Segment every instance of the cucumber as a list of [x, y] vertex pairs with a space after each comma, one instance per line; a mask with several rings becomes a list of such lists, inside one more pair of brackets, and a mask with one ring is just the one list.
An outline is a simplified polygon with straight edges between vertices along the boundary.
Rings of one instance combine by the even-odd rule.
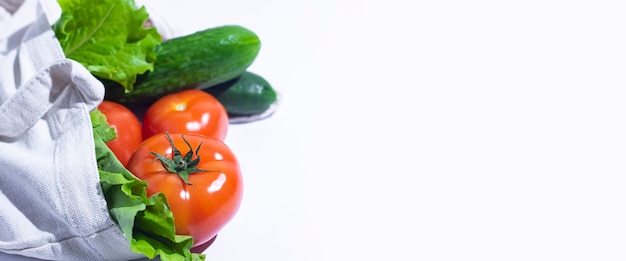
[[256, 58], [260, 49], [260, 41], [257, 35], [249, 29], [235, 25], [227, 25], [206, 29], [192, 34], [163, 41], [156, 49], [156, 60], [153, 71], [139, 75], [132, 91], [126, 92], [118, 85], [109, 81], [103, 81], [106, 89], [105, 99], [114, 101], [124, 104], [148, 104], [165, 95], [188, 89], [203, 88], [216, 85], [235, 78], [245, 72]]
[[259, 75], [249, 71], [246, 71], [236, 78], [227, 82], [218, 85], [202, 89], [206, 92], [212, 95], [221, 102], [230, 116], [235, 117], [243, 115], [251, 115], [263, 113], [269, 109], [271, 105], [277, 101], [278, 95], [268, 81]]

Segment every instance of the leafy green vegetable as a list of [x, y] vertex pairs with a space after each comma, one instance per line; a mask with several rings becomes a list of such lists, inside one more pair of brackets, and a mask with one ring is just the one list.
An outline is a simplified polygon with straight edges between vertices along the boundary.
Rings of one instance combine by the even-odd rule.
[[106, 142], [116, 137], [116, 132], [106, 123], [106, 116], [96, 109], [90, 113], [93, 130], [100, 180], [109, 211], [112, 217], [118, 224], [129, 241], [131, 250], [145, 255], [151, 259], [158, 255], [162, 261], [186, 260], [193, 261], [206, 259], [204, 255], [192, 253], [190, 250], [193, 244], [192, 236], [175, 235], [173, 215], [168, 205], [165, 195], [160, 193], [147, 197], [146, 187], [147, 183], [137, 178], [124, 167], [107, 146]]
[[120, 83], [127, 91], [131, 91], [138, 75], [153, 70], [153, 65], [156, 60], [155, 47], [160, 44], [162, 40], [160, 35], [155, 28], [147, 28], [143, 26], [149, 17], [145, 7], [136, 8], [134, 0], [57, 0], [63, 12], [60, 18], [52, 27], [67, 57], [80, 63], [84, 66], [94, 75], [98, 77]]
[[[81, 63], [94, 75], [103, 80], [118, 82], [129, 92], [132, 88], [138, 75], [151, 71], [156, 60], [155, 48], [161, 43], [161, 38], [156, 29], [143, 27], [149, 16], [144, 7], [137, 9], [134, 0], [58, 0], [62, 13], [60, 18], [52, 27], [64, 51], [66, 57]], [[150, 259], [158, 257], [163, 261], [183, 260], [188, 261], [204, 260], [205, 255], [190, 253], [193, 241], [191, 236], [175, 235], [174, 219], [164, 194], [159, 193], [148, 197], [146, 191], [147, 183], [137, 178], [124, 167], [105, 143], [116, 137], [116, 132], [106, 123], [106, 116], [96, 109], [91, 112], [91, 117], [100, 182], [110, 215], [117, 223], [129, 242], [129, 247], [132, 251], [143, 254]]]

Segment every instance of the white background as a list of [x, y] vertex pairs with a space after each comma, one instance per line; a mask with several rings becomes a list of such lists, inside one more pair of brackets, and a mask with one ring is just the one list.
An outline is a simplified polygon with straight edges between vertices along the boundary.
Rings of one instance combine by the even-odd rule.
[[291, 261], [354, 260], [551, 260], [626, 260], [626, 18], [624, 1], [396, 1], [277, 1], [149, 1], [149, 5], [182, 34], [220, 25], [239, 24], [259, 34], [263, 48], [250, 70], [264, 76], [283, 96], [279, 109], [271, 118], [249, 124], [231, 125], [226, 141], [240, 158], [245, 178], [245, 195], [240, 210], [207, 251], [207, 260], [222, 261], [257, 260]]

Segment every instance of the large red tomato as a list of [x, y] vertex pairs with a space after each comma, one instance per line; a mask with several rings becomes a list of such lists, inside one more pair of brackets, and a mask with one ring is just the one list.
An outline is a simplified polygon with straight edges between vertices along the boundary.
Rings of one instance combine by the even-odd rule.
[[132, 111], [126, 107], [118, 103], [105, 100], [97, 108], [107, 117], [107, 123], [117, 132], [117, 138], [106, 143], [123, 165], [126, 165], [135, 149], [142, 141], [141, 125], [138, 119]]
[[158, 133], [168, 132], [171, 133], [194, 133], [201, 134], [221, 140], [225, 139], [229, 122], [227, 112], [221, 103], [211, 95], [201, 90], [191, 89], [167, 95], [154, 102], [147, 110], [143, 118], [143, 137], [146, 139]]
[[129, 161], [127, 168], [135, 175], [148, 183], [147, 191], [149, 196], [161, 191], [166, 196], [174, 217], [176, 231], [178, 234], [191, 235], [194, 239], [194, 247], [200, 246], [215, 237], [220, 230], [231, 220], [238, 210], [242, 199], [243, 185], [239, 164], [234, 154], [222, 141], [197, 134], [170, 134], [165, 133], [152, 136], [141, 143]]

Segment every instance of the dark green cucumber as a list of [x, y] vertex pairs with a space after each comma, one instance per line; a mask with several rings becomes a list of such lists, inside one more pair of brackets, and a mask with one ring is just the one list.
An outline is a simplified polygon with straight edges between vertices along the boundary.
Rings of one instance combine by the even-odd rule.
[[251, 115], [265, 112], [278, 98], [276, 92], [267, 80], [257, 74], [247, 71], [238, 77], [232, 80], [219, 85], [203, 89], [207, 93], [211, 94], [219, 100], [225, 108], [229, 115], [233, 116], [242, 115]]
[[107, 89], [105, 98], [125, 104], [143, 104], [150, 103], [165, 95], [188, 89], [199, 88], [216, 85], [235, 78], [245, 72], [256, 58], [260, 48], [260, 40], [255, 33], [244, 27], [233, 25], [227, 25], [208, 29], [184, 36], [163, 41], [156, 49], [156, 60], [153, 71], [139, 76], [133, 90], [129, 92], [120, 91], [119, 86], [111, 86], [111, 82], [104, 82]]

